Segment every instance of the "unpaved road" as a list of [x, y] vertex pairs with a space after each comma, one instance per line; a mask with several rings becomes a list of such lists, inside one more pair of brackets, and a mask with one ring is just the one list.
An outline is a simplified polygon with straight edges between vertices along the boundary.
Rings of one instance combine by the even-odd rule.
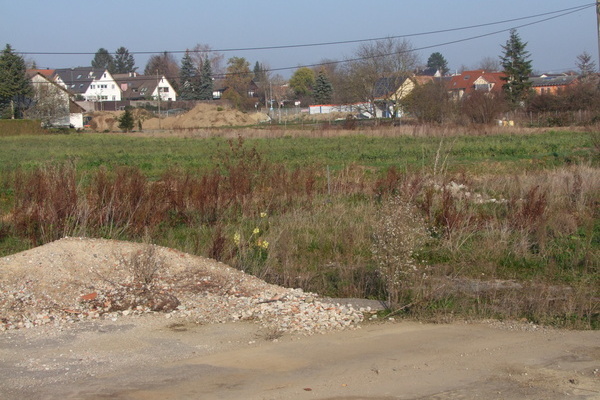
[[500, 323], [458, 323], [439, 325], [408, 322], [364, 323], [360, 329], [305, 337], [286, 334], [275, 342], [267, 339], [270, 332], [251, 322], [197, 325], [166, 318], [162, 315], [78, 323], [59, 331], [49, 326], [6, 332], [0, 335], [0, 399], [344, 399], [600, 399], [600, 332], [533, 329], [531, 325]]

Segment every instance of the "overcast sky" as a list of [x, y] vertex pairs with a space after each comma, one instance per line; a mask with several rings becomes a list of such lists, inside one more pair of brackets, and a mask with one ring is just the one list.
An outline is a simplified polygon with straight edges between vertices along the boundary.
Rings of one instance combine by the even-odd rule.
[[[58, 0], [43, 2], [31, 0], [10, 1], [0, 0], [0, 46], [9, 43], [18, 52], [93, 53], [74, 55], [24, 55], [27, 59], [35, 60], [39, 68], [61, 68], [90, 65], [94, 52], [103, 47], [113, 52], [122, 45], [132, 52], [182, 51], [199, 43], [208, 44], [214, 49], [235, 49], [345, 41], [414, 34], [491, 23], [588, 5], [584, 10], [528, 26], [517, 28], [521, 38], [528, 43], [534, 70], [541, 72], [560, 72], [575, 68], [576, 57], [584, 51], [590, 53], [598, 65], [598, 50], [596, 16], [594, 2], [582, 0], [508, 0], [500, 1], [478, 0], [380, 0], [375, 2], [350, 0], [255, 1], [243, 0], [213, 1], [183, 0], [118, 0], [90, 1]], [[509, 32], [492, 33], [559, 15], [553, 15], [458, 31], [408, 37], [424, 63], [432, 52], [441, 52], [453, 70], [462, 66], [475, 67], [483, 57], [499, 57]], [[225, 59], [233, 56], [244, 57], [253, 65], [257, 61], [268, 64], [272, 68], [291, 68], [277, 72], [288, 77], [296, 66], [317, 63], [325, 58], [340, 60], [351, 56], [358, 44], [349, 44], [267, 50], [224, 51]], [[137, 66], [143, 71], [149, 54], [134, 54]], [[444, 43], [487, 34], [491, 35], [454, 44]], [[174, 54], [180, 60], [181, 54]]]

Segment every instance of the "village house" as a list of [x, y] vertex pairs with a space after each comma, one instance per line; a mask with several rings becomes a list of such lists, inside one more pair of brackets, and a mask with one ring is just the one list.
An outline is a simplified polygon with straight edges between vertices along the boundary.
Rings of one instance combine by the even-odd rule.
[[543, 75], [532, 77], [530, 79], [533, 88], [538, 95], [547, 94], [556, 95], [560, 91], [578, 83], [579, 80], [577, 75], [572, 75], [560, 74], [556, 75], [548, 74], [543, 74]]
[[106, 70], [96, 69], [89, 67], [79, 67], [75, 68], [55, 69], [54, 81], [64, 87], [76, 96], [86, 101], [104, 102], [107, 101], [120, 101], [122, 98], [122, 92], [112, 75]]
[[173, 87], [165, 76], [148, 76], [140, 75], [135, 72], [124, 74], [115, 74], [113, 77], [121, 91], [123, 100], [156, 100], [160, 97], [161, 101], [177, 101], [177, 94]]
[[453, 99], [459, 100], [475, 91], [483, 91], [487, 93], [500, 93], [505, 82], [502, 78], [506, 76], [504, 72], [488, 72], [484, 70], [472, 70], [470, 71], [465, 71], [461, 74], [452, 76], [448, 81], [448, 89], [451, 94]]
[[50, 78], [54, 75], [54, 70], [28, 70], [27, 74], [32, 84], [34, 91], [34, 96], [32, 100], [32, 105], [28, 111], [28, 116], [33, 118], [40, 119], [44, 125], [58, 127], [73, 127], [79, 129], [83, 128], [84, 124], [83, 117], [84, 109], [78, 105], [72, 100], [71, 95], [63, 86], [59, 85]]

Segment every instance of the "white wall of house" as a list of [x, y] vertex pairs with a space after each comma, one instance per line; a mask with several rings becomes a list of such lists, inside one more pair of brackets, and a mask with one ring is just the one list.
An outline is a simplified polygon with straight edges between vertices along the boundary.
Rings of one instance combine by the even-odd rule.
[[70, 125], [77, 129], [83, 129], [84, 126], [83, 121], [83, 114], [81, 113], [70, 113]]
[[120, 101], [122, 98], [122, 93], [119, 86], [108, 71], [105, 71], [100, 77], [96, 77], [92, 83], [88, 87], [83, 96], [89, 101]]
[[160, 97], [161, 101], [177, 101], [177, 95], [174, 89], [166, 78], [162, 76], [156, 88], [152, 94], [152, 97], [156, 99], [158, 98], [158, 94], [160, 93]]

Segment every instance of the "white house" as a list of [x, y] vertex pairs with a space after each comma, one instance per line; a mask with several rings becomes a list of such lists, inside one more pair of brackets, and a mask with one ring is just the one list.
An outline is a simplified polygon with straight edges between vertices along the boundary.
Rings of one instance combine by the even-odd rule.
[[96, 69], [89, 67], [79, 67], [75, 68], [55, 69], [54, 80], [75, 95], [80, 95], [87, 101], [120, 101], [122, 98], [122, 92], [117, 83], [108, 70]]
[[44, 125], [48, 126], [63, 127], [71, 126], [79, 129], [83, 128], [83, 116], [84, 110], [78, 105], [72, 101], [70, 93], [62, 86], [47, 77], [52, 75], [51, 70], [28, 70], [28, 75], [32, 83], [34, 91], [33, 103], [26, 115], [30, 118], [40, 119]]
[[142, 75], [133, 72], [126, 74], [116, 74], [113, 76], [123, 94], [122, 96], [124, 100], [137, 100], [158, 99], [159, 93], [161, 101], [173, 101], [177, 100], [177, 94], [173, 87], [164, 75], [159, 77], [156, 76]]

